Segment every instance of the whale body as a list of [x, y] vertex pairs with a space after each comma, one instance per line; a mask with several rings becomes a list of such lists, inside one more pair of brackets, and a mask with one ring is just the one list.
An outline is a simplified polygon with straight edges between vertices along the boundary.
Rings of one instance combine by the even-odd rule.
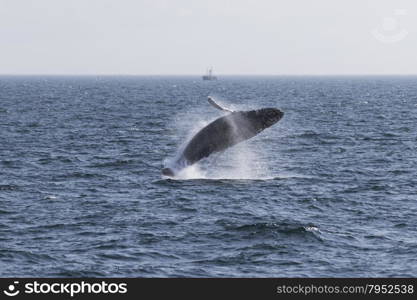
[[[172, 177], [181, 170], [214, 153], [223, 151], [230, 147], [248, 139], [258, 134], [265, 129], [275, 124], [283, 117], [284, 113], [276, 108], [263, 108], [258, 110], [242, 111], [231, 111], [223, 108], [216, 104], [215, 107], [231, 113], [215, 120], [203, 128], [197, 133], [191, 139], [177, 158], [170, 166], [162, 169], [163, 175]], [[214, 100], [209, 97], [209, 102]]]

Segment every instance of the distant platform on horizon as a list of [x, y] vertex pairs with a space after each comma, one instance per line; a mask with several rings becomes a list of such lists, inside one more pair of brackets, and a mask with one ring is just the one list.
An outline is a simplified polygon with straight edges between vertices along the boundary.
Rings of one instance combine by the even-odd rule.
[[204, 75], [202, 77], [203, 80], [217, 80], [217, 77], [213, 75], [212, 70], [212, 68], [210, 68], [206, 71], [208, 72]]

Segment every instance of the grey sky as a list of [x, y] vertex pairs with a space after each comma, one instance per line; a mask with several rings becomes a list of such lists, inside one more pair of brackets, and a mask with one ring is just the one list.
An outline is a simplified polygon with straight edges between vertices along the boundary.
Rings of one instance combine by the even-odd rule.
[[417, 74], [417, 2], [401, 0], [250, 0], [90, 0], [0, 0], [0, 74], [200, 74], [205, 72], [207, 66], [214, 66], [215, 74]]

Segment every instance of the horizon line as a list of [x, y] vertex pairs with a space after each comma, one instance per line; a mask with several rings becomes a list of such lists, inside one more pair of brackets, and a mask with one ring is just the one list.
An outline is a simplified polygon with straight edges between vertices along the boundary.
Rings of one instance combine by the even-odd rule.
[[[202, 77], [202, 74], [134, 74], [112, 73], [102, 73], [104, 74], [96, 73], [0, 73], [0, 76], [4, 77], [5, 76], [131, 76], [166, 77], [170, 76], [175, 77]], [[292, 76], [296, 77], [307, 76], [317, 77], [322, 76], [332, 76], [336, 77], [349, 76], [408, 76], [417, 76], [417, 73], [388, 73], [384, 74], [372, 73], [366, 73], [362, 74], [358, 73], [338, 74], [337, 73], [331, 74], [332, 73], [324, 74], [311, 73], [301, 74], [250, 74], [246, 73], [244, 74], [215, 74], [216, 77], [220, 77], [225, 76], [225, 77], [238, 76], [253, 77], [260, 76], [258, 77], [265, 76], [263, 77], [269, 76], [271, 77], [276, 76], [276, 77], [280, 76], [284, 77], [285, 76], [291, 77]]]

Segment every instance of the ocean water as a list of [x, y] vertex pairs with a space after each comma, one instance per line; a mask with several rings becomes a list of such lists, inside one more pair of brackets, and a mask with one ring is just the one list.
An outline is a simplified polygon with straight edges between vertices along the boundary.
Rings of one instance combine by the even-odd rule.
[[[221, 77], [216, 81], [203, 81], [198, 77], [13, 77], [1, 76], [0, 81], [0, 276], [49, 276], [210, 277], [332, 277], [417, 276], [417, 77]], [[205, 101], [208, 95], [214, 96], [225, 105], [238, 110], [277, 107], [286, 113], [282, 120], [256, 137], [203, 161], [175, 179], [161, 177], [161, 168], [198, 129], [223, 114]]]

